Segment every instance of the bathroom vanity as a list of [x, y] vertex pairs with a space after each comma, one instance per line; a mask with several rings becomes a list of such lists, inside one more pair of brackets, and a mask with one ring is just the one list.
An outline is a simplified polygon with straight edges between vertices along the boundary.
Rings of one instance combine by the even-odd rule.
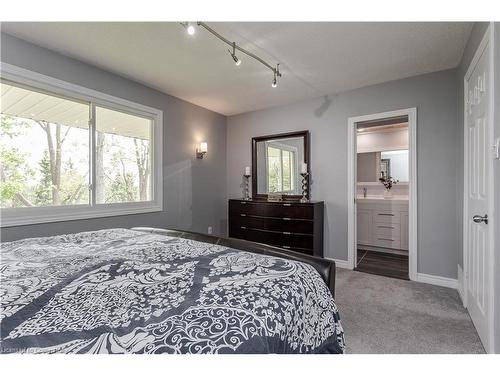
[[409, 231], [408, 210], [408, 199], [404, 197], [388, 199], [378, 196], [357, 197], [357, 236], [358, 248], [370, 250], [383, 250], [383, 249], [408, 252], [408, 235]]

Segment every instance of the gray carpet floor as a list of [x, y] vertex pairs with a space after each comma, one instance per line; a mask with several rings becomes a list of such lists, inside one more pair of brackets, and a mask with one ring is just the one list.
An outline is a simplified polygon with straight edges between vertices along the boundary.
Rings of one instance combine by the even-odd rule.
[[457, 291], [452, 289], [342, 269], [337, 269], [336, 299], [345, 333], [347, 353], [484, 353], [483, 347], [471, 320], [461, 301]]

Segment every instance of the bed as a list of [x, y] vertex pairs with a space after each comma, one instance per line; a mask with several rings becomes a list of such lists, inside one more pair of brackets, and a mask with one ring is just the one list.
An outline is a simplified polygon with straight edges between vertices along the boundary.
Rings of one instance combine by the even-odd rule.
[[344, 353], [344, 336], [337, 308], [333, 297], [335, 265], [326, 260], [289, 253], [264, 245], [185, 232], [147, 228], [113, 229], [23, 240], [2, 243], [0, 266], [1, 272], [0, 292], [1, 298], [0, 325], [2, 353]]

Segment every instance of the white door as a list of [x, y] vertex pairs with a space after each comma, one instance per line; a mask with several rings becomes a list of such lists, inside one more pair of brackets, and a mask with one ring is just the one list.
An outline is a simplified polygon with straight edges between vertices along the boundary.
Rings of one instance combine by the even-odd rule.
[[465, 99], [465, 140], [466, 150], [465, 157], [467, 162], [465, 181], [467, 185], [466, 190], [466, 211], [465, 226], [467, 242], [464, 246], [466, 261], [466, 279], [467, 307], [471, 317], [485, 348], [489, 349], [491, 332], [490, 321], [490, 264], [492, 260], [489, 251], [489, 233], [491, 229], [487, 219], [490, 214], [491, 200], [489, 165], [491, 161], [489, 150], [490, 138], [490, 98], [492, 94], [489, 86], [490, 64], [490, 51], [488, 43], [482, 43], [465, 79], [464, 91]]

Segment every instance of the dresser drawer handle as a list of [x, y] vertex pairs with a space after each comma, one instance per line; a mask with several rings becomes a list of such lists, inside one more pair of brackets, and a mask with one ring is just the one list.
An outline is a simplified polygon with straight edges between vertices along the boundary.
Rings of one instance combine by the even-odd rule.
[[396, 240], [392, 239], [382, 238], [378, 238], [378, 240], [382, 240], [394, 242]]
[[382, 213], [378, 213], [378, 215], [383, 216], [396, 216], [394, 214]]
[[244, 213], [240, 214], [241, 217], [246, 217], [246, 214], [242, 214]]
[[290, 221], [292, 219], [288, 217], [283, 217], [283, 220], [288, 221]]
[[378, 226], [376, 227], [380, 228], [395, 229], [395, 227], [393, 226]]
[[290, 249], [290, 246], [283, 245], [282, 247], [286, 249]]
[[247, 203], [245, 202], [240, 202], [240, 204], [245, 205]]
[[284, 203], [283, 206], [288, 207], [292, 205], [289, 203]]
[[239, 228], [243, 229], [246, 229], [246, 226], [242, 226]]
[[292, 234], [289, 232], [283, 232], [283, 234], [288, 235]]

